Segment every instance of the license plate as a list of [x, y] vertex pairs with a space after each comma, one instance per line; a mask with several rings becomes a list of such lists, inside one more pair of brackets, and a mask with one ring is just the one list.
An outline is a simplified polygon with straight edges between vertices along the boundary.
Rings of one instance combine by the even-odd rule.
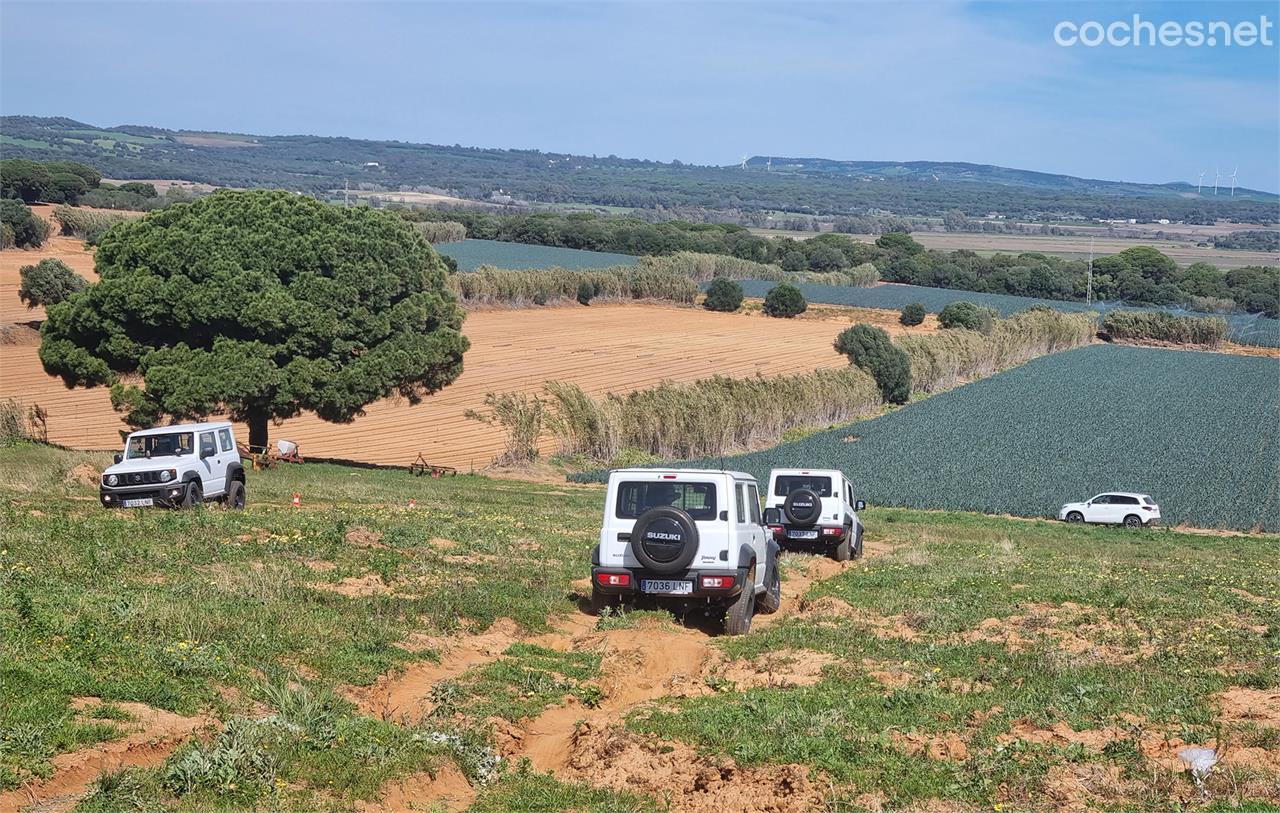
[[641, 580], [641, 591], [647, 593], [684, 595], [691, 594], [693, 590], [693, 582], [688, 580]]
[[815, 528], [814, 530], [789, 530], [787, 534], [788, 539], [803, 540], [817, 540], [819, 533]]
[[137, 498], [122, 500], [122, 505], [127, 508], [146, 507], [154, 506], [154, 502], [153, 498]]

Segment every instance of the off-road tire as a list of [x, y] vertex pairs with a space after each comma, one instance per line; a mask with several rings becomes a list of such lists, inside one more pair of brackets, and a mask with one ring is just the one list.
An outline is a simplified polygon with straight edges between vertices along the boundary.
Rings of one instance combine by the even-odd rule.
[[1072, 511], [1067, 514], [1066, 519], [1067, 523], [1082, 523], [1085, 521], [1082, 513], [1078, 511]]
[[852, 552], [852, 541], [849, 534], [845, 533], [842, 537], [839, 543], [836, 544], [832, 550], [832, 557], [835, 561], [842, 562], [850, 561], [853, 557]]
[[726, 608], [723, 629], [725, 635], [735, 636], [745, 634], [749, 632], [756, 602], [756, 597], [754, 588], [755, 568], [754, 564], [749, 568], [744, 587], [732, 604]]
[[1140, 528], [1144, 525], [1142, 519], [1137, 515], [1130, 514], [1124, 518], [1123, 525], [1128, 528]]
[[780, 573], [776, 558], [767, 572], [764, 592], [756, 597], [756, 612], [763, 614], [772, 614], [778, 611], [781, 605]]
[[[679, 573], [687, 569], [697, 553], [699, 545], [699, 536], [696, 524], [690, 515], [682, 509], [669, 506], [660, 506], [645, 511], [635, 522], [629, 543], [634, 556], [647, 569], [663, 575]], [[646, 537], [655, 523], [662, 523], [668, 533], [678, 530], [681, 547], [675, 557], [663, 559], [652, 556], [646, 545]]]
[[203, 492], [201, 484], [199, 480], [193, 480], [188, 483], [182, 498], [177, 507], [181, 510], [194, 508], [203, 502]]
[[[822, 504], [820, 496], [811, 489], [801, 488], [791, 492], [787, 497], [783, 505], [783, 514], [788, 523], [799, 526], [808, 526], [816, 524], [822, 517]], [[808, 513], [799, 513], [794, 505], [798, 502], [811, 502], [813, 509]]]
[[246, 490], [244, 484], [237, 480], [232, 480], [228, 486], [223, 501], [224, 507], [229, 510], [244, 510], [246, 503]]
[[854, 533], [854, 545], [852, 555], [854, 560], [862, 559], [864, 555], [863, 533], [863, 529], [859, 526]]
[[617, 608], [620, 604], [620, 596], [603, 593], [593, 586], [590, 599], [590, 611], [593, 616], [601, 616], [607, 608]]

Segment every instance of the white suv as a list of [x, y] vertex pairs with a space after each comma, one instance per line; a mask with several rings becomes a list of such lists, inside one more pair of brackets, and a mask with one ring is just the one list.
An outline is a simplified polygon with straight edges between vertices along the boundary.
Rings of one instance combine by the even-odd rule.
[[794, 542], [811, 543], [829, 548], [837, 561], [845, 561], [863, 556], [863, 528], [856, 513], [866, 508], [862, 500], [855, 501], [852, 484], [840, 470], [775, 469], [771, 471], [765, 507], [765, 522], [779, 543]]
[[218, 499], [234, 510], [245, 507], [245, 474], [231, 425], [228, 421], [167, 426], [138, 431], [127, 436], [124, 453], [115, 455], [115, 463], [102, 473], [99, 497], [103, 506], [127, 508], [159, 506], [187, 509], [208, 499]]
[[762, 524], [757, 482], [752, 476], [739, 472], [689, 469], [625, 469], [610, 472], [600, 542], [593, 554], [592, 609], [598, 614], [608, 607], [623, 603], [648, 603], [680, 610], [702, 609], [724, 614], [724, 631], [731, 636], [748, 632], [754, 612], [773, 613], [780, 606], [780, 578], [778, 570], [778, 545], [768, 537]]
[[1159, 506], [1150, 495], [1125, 492], [1110, 492], [1100, 494], [1085, 502], [1079, 503], [1069, 503], [1062, 506], [1058, 515], [1059, 520], [1075, 523], [1121, 524], [1134, 528], [1156, 524], [1161, 518]]

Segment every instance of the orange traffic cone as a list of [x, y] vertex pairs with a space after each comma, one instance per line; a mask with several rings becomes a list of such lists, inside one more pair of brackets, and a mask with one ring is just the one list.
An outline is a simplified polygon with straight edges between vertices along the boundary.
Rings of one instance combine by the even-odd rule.
[[301, 508], [301, 500], [300, 493], [294, 492], [292, 499], [292, 506], [296, 508]]

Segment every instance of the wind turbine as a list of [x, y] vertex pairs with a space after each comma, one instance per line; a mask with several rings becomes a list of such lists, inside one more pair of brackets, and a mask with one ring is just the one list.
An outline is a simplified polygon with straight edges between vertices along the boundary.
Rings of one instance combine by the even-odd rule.
[[746, 170], [747, 166], [748, 154], [743, 154], [741, 162], [741, 169]]
[[1215, 171], [1214, 194], [1216, 197], [1218, 189], [1220, 173], [1215, 167]]
[[1199, 173], [1199, 177], [1197, 185], [1197, 194], [1199, 195], [1201, 193], [1201, 189], [1203, 178], [1206, 172], [1202, 171]]
[[1238, 170], [1238, 164], [1230, 177], [1231, 181], [1231, 197], [1234, 197], [1234, 191], [1236, 187], [1236, 182]]

